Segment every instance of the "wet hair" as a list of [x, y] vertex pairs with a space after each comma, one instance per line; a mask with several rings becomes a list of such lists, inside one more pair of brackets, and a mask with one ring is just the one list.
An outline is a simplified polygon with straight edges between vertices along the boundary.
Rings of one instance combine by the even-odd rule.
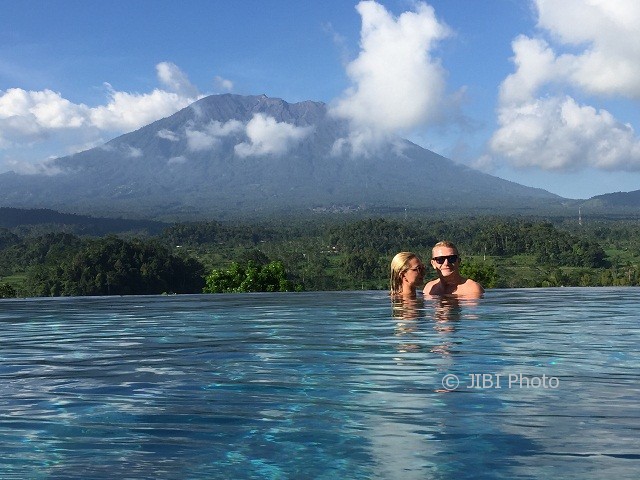
[[409, 263], [412, 259], [416, 258], [421, 261], [419, 257], [413, 252], [404, 251], [396, 254], [393, 258], [390, 265], [390, 295], [397, 295], [402, 293], [402, 274], [409, 269]]

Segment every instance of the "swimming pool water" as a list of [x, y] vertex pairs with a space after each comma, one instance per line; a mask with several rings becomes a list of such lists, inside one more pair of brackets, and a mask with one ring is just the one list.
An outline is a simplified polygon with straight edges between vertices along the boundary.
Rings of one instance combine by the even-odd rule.
[[476, 302], [426, 300], [410, 305], [392, 304], [385, 292], [324, 292], [261, 294], [26, 299], [0, 300], [0, 479], [296, 479], [377, 478], [394, 479], [637, 478], [640, 467], [640, 322], [637, 314], [640, 290], [635, 288], [494, 289]]

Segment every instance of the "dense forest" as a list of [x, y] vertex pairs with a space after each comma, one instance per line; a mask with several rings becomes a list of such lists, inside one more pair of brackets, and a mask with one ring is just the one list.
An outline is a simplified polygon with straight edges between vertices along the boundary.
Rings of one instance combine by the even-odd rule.
[[225, 223], [214, 221], [167, 224], [160, 230], [158, 224], [131, 223], [131, 230], [125, 230], [126, 222], [117, 221], [117, 234], [107, 232], [109, 225], [92, 218], [96, 230], [83, 220], [81, 232], [67, 225], [50, 223], [14, 224], [9, 228], [0, 228], [0, 297], [33, 296], [110, 295], [258, 291], [387, 289], [389, 261], [397, 251], [412, 250], [428, 261], [431, 246], [439, 240], [448, 239], [456, 243], [463, 259], [462, 272], [490, 288], [631, 285], [639, 285], [640, 223], [637, 219], [592, 219], [580, 223], [575, 219], [558, 218], [554, 219], [504, 217], [398, 218], [356, 218], [318, 215], [312, 218], [271, 220], [260, 223]]

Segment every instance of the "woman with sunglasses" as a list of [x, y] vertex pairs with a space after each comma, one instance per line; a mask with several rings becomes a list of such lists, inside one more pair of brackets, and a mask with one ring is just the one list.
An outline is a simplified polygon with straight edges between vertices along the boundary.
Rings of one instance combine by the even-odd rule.
[[440, 241], [432, 249], [432, 254], [431, 265], [437, 273], [438, 279], [428, 282], [423, 290], [424, 295], [437, 296], [442, 296], [446, 295], [469, 298], [480, 298], [484, 292], [483, 286], [471, 279], [462, 276], [459, 271], [460, 263], [460, 258], [457, 248], [453, 243], [446, 241]]
[[416, 290], [423, 285], [425, 269], [425, 266], [417, 255], [411, 252], [400, 252], [394, 256], [391, 262], [390, 269], [390, 293], [393, 298], [416, 298]]

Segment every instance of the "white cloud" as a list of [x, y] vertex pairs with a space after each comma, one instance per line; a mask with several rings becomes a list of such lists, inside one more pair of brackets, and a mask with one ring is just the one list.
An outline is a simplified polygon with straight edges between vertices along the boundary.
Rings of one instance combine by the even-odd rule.
[[342, 139], [356, 150], [360, 146], [391, 134], [408, 131], [418, 126], [432, 124], [441, 119], [445, 94], [445, 72], [438, 59], [432, 57], [432, 51], [438, 41], [450, 35], [448, 27], [437, 20], [433, 8], [424, 3], [416, 3], [415, 12], [405, 12], [395, 19], [382, 5], [372, 1], [361, 1], [356, 7], [362, 18], [361, 39], [361, 50], [359, 56], [347, 66], [347, 73], [353, 85], [332, 105], [331, 112], [335, 115], [349, 120], [353, 132], [349, 139]]
[[5, 119], [25, 117], [34, 122], [36, 126], [44, 129], [75, 128], [82, 126], [85, 121], [88, 108], [84, 104], [76, 105], [63, 98], [57, 93], [50, 90], [38, 91], [27, 91], [17, 88], [7, 89], [0, 97], [0, 119]]
[[281, 154], [285, 153], [290, 147], [308, 135], [311, 131], [313, 127], [300, 127], [284, 122], [278, 122], [273, 118], [261, 113], [256, 113], [246, 126], [246, 132], [249, 142], [245, 142], [238, 144], [234, 147], [236, 154], [242, 157], [254, 155]]
[[351, 155], [360, 155], [369, 156], [380, 151], [383, 142], [389, 141], [391, 138], [387, 135], [374, 128], [368, 128], [361, 126], [351, 130], [346, 137], [340, 138], [333, 143], [330, 153], [332, 156]]
[[183, 164], [187, 162], [187, 158], [183, 156], [177, 156], [169, 159], [167, 162], [168, 165], [179, 165]]
[[130, 131], [141, 127], [159, 119], [170, 115], [194, 102], [198, 98], [180, 96], [179, 94], [156, 89], [150, 93], [144, 94], [110, 91], [111, 101], [106, 105], [92, 108], [90, 112], [90, 119], [92, 124], [101, 130], [114, 131]]
[[[86, 140], [82, 143], [69, 143], [65, 145], [65, 154], [71, 155], [91, 149], [97, 147], [104, 146], [105, 139], [99, 137], [95, 138], [90, 138]], [[54, 159], [58, 157], [54, 155], [49, 158]], [[83, 140], [82, 138], [78, 140]]]
[[[59, 155], [74, 153], [73, 146], [94, 145], [108, 137], [131, 131], [172, 114], [194, 102], [201, 96], [175, 64], [164, 62], [157, 65], [158, 80], [169, 90], [155, 89], [149, 93], [137, 93], [117, 91], [107, 84], [108, 94], [107, 103], [93, 107], [80, 103], [74, 103], [63, 97], [61, 93], [49, 90], [35, 91], [13, 88], [0, 92], [0, 155], [0, 163], [4, 164], [0, 171], [10, 168], [19, 171], [38, 171], [28, 166], [20, 167], [21, 162], [35, 163], [55, 152]], [[33, 157], [47, 146], [49, 154], [38, 157]]]
[[581, 48], [579, 53], [568, 52], [561, 55], [557, 61], [563, 66], [565, 79], [590, 93], [601, 94], [618, 94], [640, 99], [640, 3], [636, 0], [564, 0], [560, 2], [552, 0], [537, 0], [536, 4], [539, 16], [538, 26], [547, 32], [562, 45]]
[[180, 140], [179, 139], [178, 135], [171, 131], [166, 129], [161, 129], [163, 130], [158, 131], [156, 135], [160, 138], [168, 140], [173, 142], [177, 142]]
[[596, 111], [593, 107], [578, 105], [572, 97], [558, 98], [552, 97], [526, 103], [514, 108], [506, 108], [501, 111], [499, 121], [502, 126], [496, 131], [491, 140], [491, 147], [493, 152], [507, 158], [512, 165], [519, 167], [535, 166], [551, 170], [577, 170], [588, 166], [604, 169], [640, 169], [640, 144], [631, 125], [618, 123], [610, 113], [604, 110]]
[[61, 173], [61, 169], [58, 166], [54, 165], [49, 161], [34, 163], [20, 161], [13, 159], [9, 159], [4, 162], [8, 169], [21, 174], [37, 174], [53, 176]]
[[38, 91], [28, 91], [17, 88], [7, 90], [0, 95], [0, 148], [6, 148], [34, 142], [44, 138], [53, 131], [68, 128], [76, 129], [87, 125], [88, 106], [80, 104], [74, 104], [65, 99], [60, 94], [50, 90]]
[[134, 147], [130, 145], [127, 145], [125, 151], [125, 155], [130, 158], [139, 158], [143, 156], [143, 152], [141, 149]]
[[231, 120], [225, 123], [217, 121], [212, 121], [206, 126], [204, 130], [186, 130], [187, 146], [189, 150], [194, 151], [210, 150], [216, 148], [220, 143], [220, 138], [236, 133], [241, 132], [244, 128], [241, 122], [236, 120]]
[[186, 132], [187, 144], [189, 151], [196, 151], [211, 150], [219, 145], [220, 141], [217, 137], [208, 135], [206, 132], [199, 131], [187, 130]]
[[225, 79], [219, 76], [215, 76], [214, 79], [214, 83], [217, 90], [220, 90], [229, 92], [233, 90], [234, 85], [232, 81], [227, 79]]
[[[539, 15], [538, 26], [548, 39], [520, 36], [513, 41], [515, 71], [501, 83], [498, 113], [499, 127], [490, 140], [490, 152], [517, 167], [539, 167], [545, 169], [574, 171], [590, 167], [608, 170], [640, 170], [640, 142], [632, 126], [618, 121], [607, 110], [588, 105], [597, 103], [600, 97], [640, 98], [640, 3], [634, 0], [568, 0], [560, 2], [548, 0], [536, 0], [535, 4]], [[478, 164], [491, 164], [487, 157], [483, 157]], [[575, 96], [584, 97], [584, 101], [575, 100]]]
[[186, 75], [174, 64], [170, 62], [160, 62], [156, 67], [158, 78], [161, 83], [166, 86], [168, 90], [177, 94], [182, 97], [191, 98], [197, 98], [199, 95], [198, 89], [191, 83]]
[[513, 43], [514, 56], [513, 60], [517, 68], [516, 72], [508, 77], [502, 87], [503, 95], [514, 95], [517, 88], [521, 88], [520, 96], [533, 95], [548, 83], [578, 88], [588, 94], [605, 95], [620, 95], [632, 98], [640, 98], [640, 3], [635, 0], [566, 0], [561, 2], [550, 0], [536, 0], [535, 5], [539, 16], [537, 25], [543, 34], [547, 34], [553, 45], [540, 38], [531, 38], [521, 35]]
[[9, 149], [21, 145], [25, 145], [43, 139], [46, 135], [46, 130], [39, 126], [30, 114], [23, 116], [16, 116], [5, 118], [0, 118], [0, 149]]
[[553, 80], [557, 73], [555, 54], [545, 41], [541, 39], [532, 39], [525, 36], [520, 36], [511, 43], [514, 54], [513, 61], [516, 66], [516, 71], [505, 79], [500, 86], [500, 101], [503, 105], [508, 104], [516, 104], [528, 101], [536, 95], [541, 87]]
[[[143, 150], [126, 144], [121, 144], [116, 147], [110, 144], [101, 145], [96, 147], [107, 152], [119, 152], [125, 156], [129, 158], [139, 158], [143, 156]], [[89, 148], [93, 148], [93, 146], [89, 146]]]

